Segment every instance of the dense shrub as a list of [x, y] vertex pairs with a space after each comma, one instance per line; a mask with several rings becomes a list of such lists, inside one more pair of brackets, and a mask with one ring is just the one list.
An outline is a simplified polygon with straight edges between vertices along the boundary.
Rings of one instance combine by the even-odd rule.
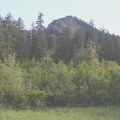
[[[21, 63], [21, 66], [16, 62], [14, 54], [13, 56], [10, 56], [0, 63], [0, 103], [5, 104], [3, 105], [10, 106], [20, 108], [39, 108], [47, 106], [87, 106], [110, 105], [116, 105], [120, 104], [120, 65], [115, 62], [110, 62], [102, 61], [100, 62], [96, 59], [94, 59], [94, 62], [82, 61], [80, 62], [76, 65], [72, 62], [66, 65], [64, 62], [60, 61], [57, 65], [49, 59], [47, 62], [45, 58], [43, 61], [36, 61], [35, 59]], [[50, 60], [50, 64], [49, 63], [48, 65], [49, 61]]]

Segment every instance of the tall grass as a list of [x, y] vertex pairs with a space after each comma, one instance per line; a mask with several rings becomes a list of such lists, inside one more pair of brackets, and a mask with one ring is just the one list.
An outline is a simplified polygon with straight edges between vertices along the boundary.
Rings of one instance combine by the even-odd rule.
[[79, 108], [46, 108], [38, 110], [16, 110], [10, 109], [0, 108], [0, 120], [120, 120], [120, 106], [118, 107], [99, 107]]

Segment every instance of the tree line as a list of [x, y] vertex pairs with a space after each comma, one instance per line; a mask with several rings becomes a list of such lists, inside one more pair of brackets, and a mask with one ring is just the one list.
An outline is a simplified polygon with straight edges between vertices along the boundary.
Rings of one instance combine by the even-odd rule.
[[47, 32], [46, 28], [42, 25], [43, 21], [42, 16], [44, 14], [40, 13], [36, 22], [32, 24], [32, 30], [25, 30], [23, 21], [20, 17], [16, 22], [10, 13], [4, 18], [0, 17], [0, 103], [7, 106], [11, 106], [19, 108], [38, 108], [46, 106], [86, 106], [109, 105], [120, 105], [120, 57], [119, 53], [120, 49], [120, 37], [108, 33], [103, 30], [97, 31], [92, 22], [89, 23], [85, 29], [85, 31], [77, 31], [74, 37], [70, 35], [71, 33], [70, 29], [66, 28], [63, 32], [58, 35], [52, 35]]

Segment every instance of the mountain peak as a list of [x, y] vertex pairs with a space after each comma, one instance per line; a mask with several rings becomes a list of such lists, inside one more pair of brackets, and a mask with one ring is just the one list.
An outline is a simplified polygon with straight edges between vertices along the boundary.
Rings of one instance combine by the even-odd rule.
[[72, 34], [73, 34], [78, 30], [84, 30], [84, 29], [86, 25], [86, 23], [84, 21], [80, 20], [76, 17], [71, 16], [68, 16], [55, 20], [48, 25], [47, 29], [49, 33], [54, 34], [58, 34], [62, 32], [65, 28], [69, 28], [70, 29]]

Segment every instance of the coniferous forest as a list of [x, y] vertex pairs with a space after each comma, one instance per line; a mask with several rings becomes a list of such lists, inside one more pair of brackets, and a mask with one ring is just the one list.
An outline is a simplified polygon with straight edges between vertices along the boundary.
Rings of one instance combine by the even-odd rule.
[[74, 33], [68, 28], [64, 28], [62, 32], [56, 33], [47, 29], [43, 25], [43, 14], [39, 13], [38, 17], [34, 23], [32, 23], [32, 27], [29, 31], [25, 29], [24, 21], [20, 17], [16, 21], [11, 14], [12, 13], [8, 13], [5, 17], [0, 16], [0, 104], [7, 106], [12, 106], [12, 107], [25, 109], [26, 108], [36, 108], [56, 106], [62, 107], [69, 106], [94, 106], [105, 105], [103, 106], [112, 105], [120, 105], [120, 36], [112, 34], [110, 34], [107, 30], [103, 29], [98, 30], [94, 25], [93, 20], [88, 23], [77, 19], [78, 23], [83, 24], [84, 30], [78, 30]]

